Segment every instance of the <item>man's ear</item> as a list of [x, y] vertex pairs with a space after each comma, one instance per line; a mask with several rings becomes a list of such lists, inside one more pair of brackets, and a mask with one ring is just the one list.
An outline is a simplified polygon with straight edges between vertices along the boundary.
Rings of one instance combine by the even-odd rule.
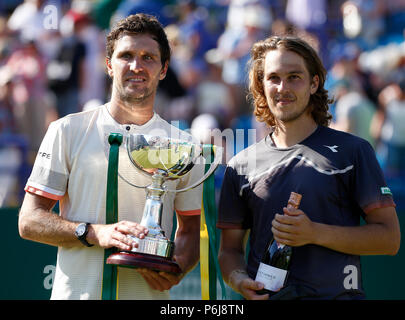
[[160, 72], [160, 76], [159, 79], [162, 80], [166, 77], [167, 72], [169, 64], [169, 63], [170, 62], [166, 61], [164, 66], [162, 68]]
[[315, 75], [312, 80], [310, 90], [311, 95], [315, 93], [317, 91], [319, 84], [319, 76], [317, 75]]
[[110, 59], [108, 58], [106, 58], [106, 64], [108, 75], [111, 77], [109, 78], [113, 78], [113, 71], [111, 65]]

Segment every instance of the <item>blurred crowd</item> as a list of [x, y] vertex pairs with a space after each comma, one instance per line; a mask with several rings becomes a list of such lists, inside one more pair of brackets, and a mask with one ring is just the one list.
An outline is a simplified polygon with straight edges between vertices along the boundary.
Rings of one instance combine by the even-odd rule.
[[[163, 118], [176, 124], [182, 129], [218, 129], [222, 132], [227, 129], [242, 132], [243, 138], [230, 152], [234, 153], [263, 137], [270, 130], [252, 117], [252, 107], [247, 99], [247, 66], [252, 43], [271, 35], [282, 34], [299, 35], [308, 40], [318, 51], [328, 71], [327, 88], [335, 100], [330, 110], [333, 115], [332, 127], [364, 137], [373, 145], [387, 178], [405, 195], [399, 186], [405, 177], [405, 0], [162, 0], [1, 0], [0, 9], [0, 206], [19, 205], [24, 186], [40, 143], [50, 122], [71, 113], [99, 106], [109, 100], [111, 84], [105, 71], [105, 37], [114, 22], [130, 14], [141, 12], [156, 15], [166, 29], [172, 48], [172, 59], [167, 77], [160, 84], [156, 102], [156, 110]], [[203, 142], [209, 142], [209, 136], [200, 135]], [[254, 136], [248, 135], [248, 129], [256, 129]]]

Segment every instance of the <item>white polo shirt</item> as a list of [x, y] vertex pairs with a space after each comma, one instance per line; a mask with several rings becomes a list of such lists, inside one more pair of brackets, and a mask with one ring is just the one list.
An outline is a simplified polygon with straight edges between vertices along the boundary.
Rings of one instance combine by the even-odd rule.
[[[69, 115], [51, 123], [39, 149], [32, 172], [25, 187], [26, 191], [60, 201], [60, 215], [65, 219], [72, 221], [104, 224], [106, 220], [106, 192], [109, 149], [108, 138], [110, 133], [138, 133], [190, 140], [191, 136], [168, 123], [155, 113], [152, 119], [145, 124], [140, 126], [131, 124], [121, 125], [112, 118], [107, 109], [107, 104], [94, 109]], [[96, 246], [88, 248], [83, 246], [72, 248], [58, 247], [56, 270], [51, 299], [100, 299], [102, 290], [104, 249]], [[182, 215], [200, 215], [202, 199], [202, 185], [183, 193], [166, 193], [164, 197], [164, 206], [161, 225], [168, 239], [173, 233], [173, 210]], [[117, 299], [169, 299], [169, 291], [161, 292], [151, 289], [135, 269], [118, 267]], [[118, 182], [118, 219], [140, 222], [146, 198], [146, 190], [135, 188], [119, 177]], [[119, 174], [130, 182], [139, 186], [145, 186], [151, 184], [151, 178], [141, 173], [130, 163], [124, 142], [119, 149]], [[190, 174], [180, 179], [166, 182], [168, 189], [180, 189], [198, 180], [203, 175], [203, 165], [197, 165], [192, 169]]]

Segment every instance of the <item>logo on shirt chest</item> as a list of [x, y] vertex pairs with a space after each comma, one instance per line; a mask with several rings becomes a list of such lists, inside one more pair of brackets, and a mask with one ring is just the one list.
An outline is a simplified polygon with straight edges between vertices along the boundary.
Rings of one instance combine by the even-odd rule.
[[337, 148], [340, 146], [335, 145], [331, 146], [323, 145], [328, 148], [333, 152], [336, 153], [338, 152]]

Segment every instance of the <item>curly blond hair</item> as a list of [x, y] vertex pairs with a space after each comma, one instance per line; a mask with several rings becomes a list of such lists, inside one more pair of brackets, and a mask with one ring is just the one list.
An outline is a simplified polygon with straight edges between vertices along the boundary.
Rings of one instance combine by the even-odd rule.
[[334, 101], [328, 97], [328, 91], [323, 87], [326, 79], [326, 71], [317, 53], [307, 42], [300, 38], [290, 36], [280, 37], [275, 35], [264, 40], [259, 41], [254, 44], [251, 50], [251, 58], [249, 64], [249, 93], [248, 97], [252, 100], [254, 107], [254, 114], [257, 120], [265, 123], [270, 126], [275, 126], [276, 122], [274, 117], [269, 108], [266, 97], [264, 93], [263, 83], [264, 75], [264, 62], [267, 52], [271, 50], [276, 50], [282, 48], [286, 50], [294, 52], [299, 55], [304, 59], [307, 69], [312, 79], [316, 74], [319, 78], [319, 83], [317, 91], [310, 96], [309, 104], [311, 114], [315, 122], [319, 125], [328, 126], [332, 118], [329, 112], [329, 104]]

